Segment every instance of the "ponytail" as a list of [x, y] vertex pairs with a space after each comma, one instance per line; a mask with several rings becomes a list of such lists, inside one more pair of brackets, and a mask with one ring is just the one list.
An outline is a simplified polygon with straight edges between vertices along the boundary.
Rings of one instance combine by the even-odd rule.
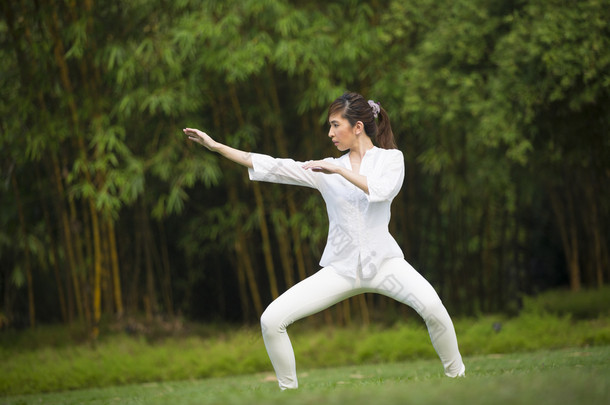
[[397, 147], [394, 136], [391, 126], [389, 117], [386, 111], [380, 106], [380, 111], [377, 118], [378, 122], [377, 126], [378, 126], [377, 130], [376, 139], [379, 147], [385, 149], [397, 149]]

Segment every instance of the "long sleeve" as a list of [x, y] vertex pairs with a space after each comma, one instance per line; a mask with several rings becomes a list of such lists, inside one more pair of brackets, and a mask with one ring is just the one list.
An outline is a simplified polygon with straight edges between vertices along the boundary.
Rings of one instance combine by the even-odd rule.
[[369, 192], [368, 197], [369, 202], [391, 201], [399, 192], [403, 184], [405, 172], [404, 165], [404, 158], [402, 152], [398, 150], [385, 151], [384, 159], [376, 162], [376, 164], [367, 175], [367, 180]]
[[295, 161], [291, 159], [286, 159], [274, 158], [270, 156], [261, 154], [252, 154], [252, 158], [253, 168], [248, 169], [249, 176], [250, 180], [304, 186], [314, 188], [318, 188], [317, 179], [320, 174], [302, 168], [303, 163]]

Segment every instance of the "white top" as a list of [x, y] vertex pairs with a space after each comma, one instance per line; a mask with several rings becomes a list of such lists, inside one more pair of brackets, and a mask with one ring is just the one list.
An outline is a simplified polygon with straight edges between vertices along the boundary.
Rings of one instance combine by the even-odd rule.
[[[365, 153], [360, 168], [360, 174], [367, 177], [369, 195], [338, 174], [326, 174], [302, 168], [303, 162], [297, 162], [291, 159], [279, 159], [259, 154], [252, 154], [253, 169], [249, 169], [249, 179], [259, 181], [306, 186], [319, 190], [326, 203], [329, 222], [328, 240], [319, 264], [324, 267], [330, 266], [340, 274], [355, 278], [360, 268], [362, 278], [373, 278], [384, 259], [405, 256], [388, 229], [391, 213], [390, 207], [393, 199], [400, 191], [404, 178], [404, 160], [402, 152], [396, 149], [382, 149], [374, 147]], [[338, 158], [328, 158], [324, 160], [352, 170], [348, 152]]]

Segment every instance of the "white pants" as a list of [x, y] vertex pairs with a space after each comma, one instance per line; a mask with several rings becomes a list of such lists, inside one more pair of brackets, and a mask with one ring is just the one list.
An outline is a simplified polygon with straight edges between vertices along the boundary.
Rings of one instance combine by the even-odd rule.
[[353, 279], [337, 274], [332, 267], [327, 267], [295, 285], [271, 303], [261, 316], [262, 333], [267, 351], [275, 371], [281, 389], [296, 389], [298, 385], [294, 352], [286, 330], [289, 325], [298, 320], [321, 311], [345, 299], [366, 292], [386, 295], [415, 309], [425, 322], [433, 345], [443, 364], [445, 373], [448, 377], [456, 377], [464, 374], [465, 368], [458, 347], [455, 331], [449, 315], [433, 287], [410, 265], [403, 258], [393, 258], [383, 262], [374, 278], [363, 280], [359, 277]]

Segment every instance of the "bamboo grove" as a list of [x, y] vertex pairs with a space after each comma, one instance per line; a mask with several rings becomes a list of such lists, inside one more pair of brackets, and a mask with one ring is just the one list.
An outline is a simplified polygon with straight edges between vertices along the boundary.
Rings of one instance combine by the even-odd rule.
[[[255, 321], [269, 302], [289, 286], [316, 271], [327, 228], [324, 204], [315, 191], [248, 181], [246, 172], [185, 140], [180, 129], [194, 126], [229, 144], [247, 150], [303, 160], [337, 155], [327, 138], [326, 105], [348, 89], [380, 101], [390, 115], [400, 149], [405, 153], [407, 172], [403, 190], [393, 204], [392, 231], [408, 258], [435, 286], [453, 313], [471, 314], [517, 310], [521, 296], [563, 285], [575, 289], [602, 286], [610, 277], [608, 246], [610, 223], [610, 2], [606, 0], [410, 0], [406, 1], [162, 0], [2, 0], [0, 28], [0, 298], [0, 326], [34, 326], [39, 322], [84, 322], [95, 336], [101, 319], [137, 314], [186, 317], [199, 320]], [[326, 311], [324, 317], [340, 322], [391, 318], [399, 308], [383, 297], [365, 295]]]

